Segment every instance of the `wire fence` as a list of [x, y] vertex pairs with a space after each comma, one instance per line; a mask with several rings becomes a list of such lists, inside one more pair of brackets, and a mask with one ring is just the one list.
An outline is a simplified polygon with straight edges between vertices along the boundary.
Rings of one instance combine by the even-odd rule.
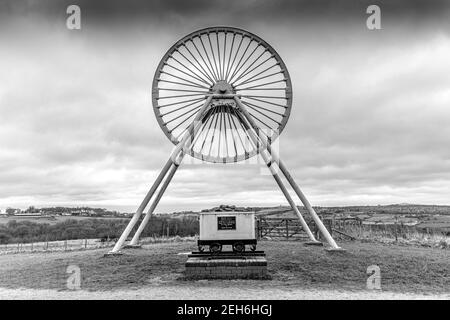
[[[49, 241], [29, 243], [0, 244], [0, 255], [5, 254], [23, 253], [42, 252], [73, 251], [113, 247], [117, 239], [98, 239], [77, 239], [54, 241]], [[196, 240], [197, 236], [189, 236], [185, 237], [175, 236], [155, 236], [151, 237], [144, 237], [140, 239], [140, 244], [152, 244], [174, 242], [191, 242]]]
[[37, 252], [41, 252], [64, 251], [68, 251], [81, 250], [103, 248], [107, 247], [111, 247], [114, 245], [114, 241], [102, 241], [102, 239], [71, 239], [73, 240], [50, 241], [26, 243], [4, 244], [0, 244], [0, 254], [22, 253]]

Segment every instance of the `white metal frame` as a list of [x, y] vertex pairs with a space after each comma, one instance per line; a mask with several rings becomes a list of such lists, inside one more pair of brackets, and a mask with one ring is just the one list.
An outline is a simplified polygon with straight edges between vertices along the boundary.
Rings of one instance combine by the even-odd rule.
[[107, 254], [116, 254], [120, 252], [129, 236], [154, 194], [165, 178], [164, 182], [132, 239], [129, 245], [137, 245], [142, 232], [148, 223], [151, 216], [175, 173], [182, 161], [185, 154], [190, 154], [190, 147], [201, 126], [201, 121], [206, 114], [210, 106], [212, 99], [234, 99], [237, 105], [237, 110], [240, 120], [247, 130], [253, 142], [256, 146], [261, 146], [259, 153], [266, 164], [275, 180], [291, 207], [298, 217], [302, 226], [313, 243], [319, 243], [315, 238], [282, 181], [282, 180], [274, 166], [276, 164], [289, 183], [309, 213], [329, 245], [331, 249], [338, 250], [342, 249], [336, 243], [307, 199], [288, 171], [285, 165], [260, 133], [260, 129], [256, 124], [240, 99], [239, 95], [233, 94], [210, 94], [205, 96], [205, 103], [196, 115], [182, 139], [176, 146], [168, 160], [149, 191], [112, 250]]

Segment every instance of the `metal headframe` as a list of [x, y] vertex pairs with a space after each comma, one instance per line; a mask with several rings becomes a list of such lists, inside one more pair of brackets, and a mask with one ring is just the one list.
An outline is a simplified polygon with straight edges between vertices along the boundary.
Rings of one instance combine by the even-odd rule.
[[274, 49], [262, 39], [251, 33], [244, 30], [230, 27], [213, 27], [194, 32], [183, 38], [170, 48], [159, 64], [153, 82], [153, 107], [159, 124], [166, 135], [176, 146], [162, 170], [112, 250], [110, 254], [118, 253], [122, 247], [158, 188], [158, 192], [144, 218], [131, 240], [130, 245], [137, 245], [141, 234], [180, 164], [185, 154], [205, 161], [225, 163], [241, 161], [259, 153], [263, 159], [292, 209], [297, 215], [304, 230], [313, 244], [319, 244], [282, 181], [278, 171], [282, 173], [311, 216], [330, 247], [335, 250], [341, 250], [332, 237], [313, 208], [288, 171], [285, 165], [271, 146], [286, 125], [292, 105], [292, 90], [289, 74], [285, 65]]
[[[207, 94], [227, 94], [238, 95], [249, 110], [251, 116], [264, 130], [270, 141], [274, 141], [283, 130], [289, 117], [292, 103], [292, 87], [288, 70], [278, 53], [267, 43], [256, 35], [241, 29], [229, 27], [212, 27], [193, 32], [175, 43], [162, 58], [155, 73], [152, 90], [153, 108], [159, 124], [166, 135], [174, 144], [178, 144], [198, 111], [204, 103]], [[201, 129], [202, 134], [192, 146], [190, 155], [203, 161], [224, 163], [245, 160], [257, 154], [259, 150], [255, 149], [237, 117], [232, 103], [216, 100], [203, 121]]]

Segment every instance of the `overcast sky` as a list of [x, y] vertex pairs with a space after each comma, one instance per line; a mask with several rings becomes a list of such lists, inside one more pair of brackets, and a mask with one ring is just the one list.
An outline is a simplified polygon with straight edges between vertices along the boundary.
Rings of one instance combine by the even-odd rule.
[[[269, 42], [284, 60], [292, 78], [294, 97], [290, 118], [280, 138], [280, 154], [293, 176], [314, 205], [388, 204], [393, 203], [450, 204], [450, 6], [444, 1], [265, 1], [258, 0], [222, 1], [154, 1], [148, 2], [90, 1], [0, 1], [0, 208], [60, 205], [89, 205], [134, 211], [167, 159], [173, 147], [158, 125], [151, 106], [151, 83], [157, 64], [169, 47], [186, 34], [207, 26], [228, 25], [247, 29]], [[273, 179], [260, 165], [185, 164], [176, 174], [157, 210], [161, 212], [207, 208], [224, 203], [242, 205], [278, 205], [286, 202]], [[79, 4], [83, 21], [81, 30], [67, 30], [66, 25], [66, 9], [69, 4]], [[381, 6], [381, 30], [367, 30], [365, 9], [370, 3]]]

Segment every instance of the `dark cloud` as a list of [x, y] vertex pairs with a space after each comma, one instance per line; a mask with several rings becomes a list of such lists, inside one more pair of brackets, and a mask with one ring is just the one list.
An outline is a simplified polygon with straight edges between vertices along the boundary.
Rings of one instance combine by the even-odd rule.
[[446, 22], [450, 6], [448, 1], [442, 0], [429, 1], [423, 0], [416, 0], [412, 1], [404, 0], [391, 1], [387, 0], [378, 1], [364, 0], [353, 1], [339, 0], [249, 0], [245, 1], [237, 0], [228, 1], [210, 0], [192, 0], [188, 1], [176, 0], [159, 0], [147, 1], [133, 0], [125, 2], [118, 0], [107, 0], [95, 1], [83, 0], [73, 1], [69, 0], [59, 1], [53, 0], [8, 1], [2, 0], [0, 4], [2, 14], [6, 17], [22, 16], [30, 18], [63, 19], [66, 8], [72, 4], [80, 5], [87, 24], [97, 24], [118, 25], [123, 28], [132, 24], [148, 23], [150, 19], [159, 23], [170, 23], [176, 21], [182, 21], [186, 23], [193, 20], [197, 23], [202, 20], [207, 21], [220, 17], [231, 24], [244, 25], [253, 23], [259, 20], [269, 24], [274, 24], [286, 21], [300, 23], [302, 19], [307, 20], [308, 24], [312, 21], [340, 21], [344, 23], [346, 19], [359, 18], [369, 5], [376, 4], [383, 8], [383, 15], [388, 19], [407, 19], [415, 23], [428, 20]]
[[[449, 122], [450, 83], [448, 78], [450, 47], [448, 4], [443, 1], [381, 1], [383, 30], [372, 32], [365, 27], [367, 1], [152, 1], [148, 2], [96, 1], [1, 1], [0, 84], [0, 207], [19, 205], [84, 204], [112, 206], [127, 205], [134, 209], [148, 189], [173, 148], [155, 120], [150, 99], [151, 82], [157, 63], [169, 46], [187, 33], [201, 27], [223, 24], [243, 27], [255, 32], [274, 46], [288, 66], [294, 86], [294, 101], [291, 117], [280, 139], [280, 153], [296, 179], [314, 204], [327, 205], [403, 202], [447, 203], [450, 192], [450, 135]], [[186, 162], [177, 173], [161, 204], [161, 210], [200, 208], [226, 202], [244, 205], [286, 204], [273, 179], [262, 165], [199, 165]], [[65, 29], [66, 7], [74, 2], [82, 7], [82, 30], [75, 32]]]

